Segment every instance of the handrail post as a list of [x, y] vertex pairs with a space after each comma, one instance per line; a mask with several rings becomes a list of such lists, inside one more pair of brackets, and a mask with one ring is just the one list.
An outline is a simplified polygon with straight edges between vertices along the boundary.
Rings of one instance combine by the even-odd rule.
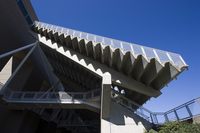
[[158, 124], [158, 122], [157, 115], [155, 114], [153, 114], [154, 120], [155, 118], [155, 123], [153, 124]]
[[167, 114], [164, 114], [165, 120], [167, 122], [169, 122], [169, 118], [168, 118]]
[[176, 111], [175, 109], [174, 112], [174, 113], [177, 119], [178, 122], [180, 120]]
[[190, 117], [192, 117], [193, 116], [191, 111], [189, 107], [188, 106], [187, 104], [186, 106], [185, 106]]
[[151, 122], [154, 124], [154, 121], [152, 115], [154, 114], [150, 113]]

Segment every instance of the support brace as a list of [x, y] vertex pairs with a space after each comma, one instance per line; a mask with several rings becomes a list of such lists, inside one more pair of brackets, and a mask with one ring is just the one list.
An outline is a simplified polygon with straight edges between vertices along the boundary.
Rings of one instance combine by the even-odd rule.
[[112, 86], [111, 75], [108, 73], [104, 73], [102, 77], [102, 87], [101, 102], [101, 117], [100, 115], [101, 119], [100, 117], [101, 121], [101, 133], [110, 133], [110, 124], [109, 120], [110, 114], [110, 108], [111, 104], [110, 106], [111, 100], [111, 84]]

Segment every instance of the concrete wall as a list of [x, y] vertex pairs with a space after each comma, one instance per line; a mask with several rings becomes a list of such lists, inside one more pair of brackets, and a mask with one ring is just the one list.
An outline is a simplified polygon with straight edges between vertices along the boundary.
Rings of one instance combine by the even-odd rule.
[[200, 115], [196, 115], [198, 116], [193, 117], [193, 123], [199, 123], [200, 125]]
[[0, 72], [0, 83], [1, 83], [5, 84], [8, 79], [11, 75], [12, 71], [12, 58], [10, 58], [10, 59]]
[[110, 132], [113, 133], [145, 133], [143, 132], [147, 129], [150, 129], [152, 126], [149, 122], [138, 116], [131, 111], [124, 107], [120, 105], [119, 104], [112, 101], [111, 103], [110, 124]]
[[4, 107], [0, 105], [0, 133], [34, 133], [37, 129], [39, 121], [39, 117], [38, 117], [34, 114], [27, 111], [21, 110], [11, 110]]

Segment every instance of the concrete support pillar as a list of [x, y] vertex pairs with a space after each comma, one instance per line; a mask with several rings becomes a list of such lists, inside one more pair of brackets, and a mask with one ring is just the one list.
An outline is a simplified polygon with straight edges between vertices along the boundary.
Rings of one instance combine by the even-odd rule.
[[139, 116], [132, 111], [117, 103], [113, 101], [111, 101], [110, 118], [109, 123], [110, 121], [110, 132], [108, 133], [143, 133], [147, 130], [151, 129], [152, 128], [152, 124]]
[[109, 73], [105, 73], [104, 75], [103, 73], [102, 82], [102, 87], [101, 102], [101, 133], [110, 133], [110, 121], [109, 123], [110, 115], [110, 111], [111, 95], [111, 83], [112, 85], [111, 79], [111, 75]]
[[151, 123], [150, 123], [137, 115], [136, 114], [118, 103], [117, 103], [112, 100], [111, 99], [111, 84], [112, 86], [111, 80], [111, 76], [109, 73], [105, 73], [102, 77], [102, 85], [101, 104], [101, 125], [100, 132], [103, 133], [134, 133], [132, 132], [142, 133], [148, 129], [149, 129], [152, 127]]

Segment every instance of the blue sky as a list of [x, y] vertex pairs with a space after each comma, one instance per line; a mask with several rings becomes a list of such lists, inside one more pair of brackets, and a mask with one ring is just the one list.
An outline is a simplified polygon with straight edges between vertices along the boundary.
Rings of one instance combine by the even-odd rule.
[[153, 111], [165, 111], [192, 99], [200, 96], [200, 58], [200, 33], [200, 0], [31, 0], [38, 17], [40, 21], [41, 21], [62, 26], [99, 35], [139, 44], [173, 52], [180, 53], [183, 57], [189, 66], [189, 71], [186, 71], [179, 75], [177, 80], [172, 81], [169, 85], [162, 90], [163, 94], [156, 99], [152, 98], [145, 106]]

